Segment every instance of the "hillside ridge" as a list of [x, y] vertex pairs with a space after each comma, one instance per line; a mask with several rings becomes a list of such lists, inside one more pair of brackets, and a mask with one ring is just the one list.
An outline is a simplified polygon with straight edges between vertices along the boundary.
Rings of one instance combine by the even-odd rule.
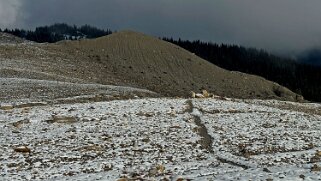
[[[157, 38], [134, 31], [126, 30], [95, 39], [88, 39], [77, 41], [60, 42], [56, 44], [56, 49], [60, 46], [69, 47], [65, 50], [59, 49], [75, 56], [82, 56], [78, 54], [73, 54], [74, 50], [79, 51], [88, 58], [89, 57], [88, 61], [93, 61], [107, 67], [107, 71], [111, 71], [114, 76], [121, 77], [131, 84], [149, 89], [170, 96], [184, 96], [188, 95], [190, 91], [199, 91], [205, 89], [216, 94], [230, 97], [245, 98], [271, 98], [289, 100], [296, 100], [297, 95], [286, 88], [257, 76], [236, 72], [228, 71], [216, 66], [188, 51], [171, 43], [163, 41]], [[107, 83], [103, 81], [100, 83]]]
[[[35, 43], [31, 44], [23, 44], [13, 47], [9, 47], [4, 45], [0, 47], [1, 57], [1, 69], [6, 71], [0, 71], [2, 77], [16, 77], [46, 80], [53, 80], [80, 83], [91, 83], [105, 85], [110, 85], [127, 86], [146, 89], [150, 90], [164, 96], [176, 96], [185, 97], [189, 96], [191, 91], [199, 92], [204, 89], [214, 94], [227, 97], [244, 98], [275, 99], [294, 101], [301, 100], [300, 96], [277, 84], [266, 80], [260, 77], [237, 72], [228, 71], [216, 66], [186, 50], [173, 44], [145, 34], [127, 30], [102, 37], [94, 39], [85, 39], [73, 41], [63, 41], [52, 44], [39, 44]], [[51, 75], [44, 77], [40, 75]]]

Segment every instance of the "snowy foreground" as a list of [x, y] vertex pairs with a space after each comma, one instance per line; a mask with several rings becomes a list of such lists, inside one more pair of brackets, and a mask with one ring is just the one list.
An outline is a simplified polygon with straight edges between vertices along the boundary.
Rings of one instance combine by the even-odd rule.
[[[12, 105], [1, 105], [0, 116], [0, 180], [130, 180], [321, 180], [321, 116], [302, 112], [277, 108], [277, 105], [287, 103], [275, 101], [267, 101], [249, 100], [245, 102], [240, 100], [196, 99], [165, 99], [141, 99], [93, 103], [49, 105], [45, 103]], [[321, 109], [319, 104], [301, 104], [312, 109]]]

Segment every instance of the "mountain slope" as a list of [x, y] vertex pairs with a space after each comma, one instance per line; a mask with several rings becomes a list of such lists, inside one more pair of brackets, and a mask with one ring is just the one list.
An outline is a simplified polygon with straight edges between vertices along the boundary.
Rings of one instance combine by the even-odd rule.
[[0, 32], [0, 44], [11, 44], [22, 43], [27, 42], [27, 41], [13, 35], [6, 33]]
[[257, 76], [249, 75], [237, 72], [233, 72], [222, 69], [177, 46], [150, 36], [130, 31], [124, 31], [92, 40], [64, 41], [53, 44], [21, 44], [14, 46], [8, 46], [4, 45], [0, 46], [0, 77], [18, 77], [31, 79], [52, 80], [80, 83], [93, 83], [107, 85], [115, 85], [136, 87], [150, 90], [166, 96], [187, 96], [192, 91], [198, 92], [203, 89], [205, 89], [212, 93], [223, 96], [241, 98], [277, 99], [295, 101], [300, 97], [289, 90], [274, 83]]
[[202, 89], [206, 89], [216, 94], [230, 97], [247, 98], [272, 98], [290, 100], [296, 100], [296, 95], [287, 89], [276, 84], [259, 77], [236, 72], [227, 71], [212, 64], [177, 46], [167, 42], [143, 34], [130, 31], [123, 31], [110, 35], [92, 40], [70, 41], [59, 42], [48, 49], [53, 48], [57, 51], [80, 60], [85, 60], [92, 63], [86, 66], [91, 70], [86, 70], [94, 80], [104, 84], [109, 83], [108, 77], [112, 77], [122, 80], [117, 83], [123, 83], [145, 88], [155, 91], [164, 95], [175, 96], [187, 95], [191, 91], [199, 91]]

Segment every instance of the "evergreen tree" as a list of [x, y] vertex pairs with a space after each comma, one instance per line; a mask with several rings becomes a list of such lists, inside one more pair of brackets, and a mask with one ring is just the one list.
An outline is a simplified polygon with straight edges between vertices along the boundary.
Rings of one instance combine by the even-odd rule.
[[246, 73], [258, 75], [287, 87], [293, 91], [304, 96], [305, 98], [309, 100], [321, 102], [321, 84], [319, 83], [321, 79], [321, 67], [300, 63], [288, 58], [285, 58], [273, 55], [263, 50], [259, 50], [252, 48], [246, 48], [239, 46], [231, 45], [207, 43], [199, 41], [183, 41], [180, 39], [176, 40], [164, 38], [164, 40], [175, 44], [192, 52], [206, 60], [225, 69], [233, 71], [238, 71]]

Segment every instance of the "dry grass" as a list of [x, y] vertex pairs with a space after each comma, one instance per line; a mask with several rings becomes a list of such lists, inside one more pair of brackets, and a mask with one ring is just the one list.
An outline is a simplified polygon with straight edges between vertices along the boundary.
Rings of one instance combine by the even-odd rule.
[[0, 69], [0, 76], [23, 77], [39, 79], [44, 79], [83, 83], [93, 83], [117, 85], [123, 85], [148, 89], [165, 96], [189, 96], [190, 91], [200, 92], [205, 89], [217, 95], [230, 97], [243, 98], [277, 99], [294, 101], [297, 99], [297, 95], [287, 89], [260, 77], [241, 73], [228, 71], [218, 67], [177, 46], [150, 36], [130, 31], [125, 31], [92, 40], [70, 41], [64, 41], [53, 44], [23, 44], [15, 46], [0, 46], [0, 62], [2, 66]]

